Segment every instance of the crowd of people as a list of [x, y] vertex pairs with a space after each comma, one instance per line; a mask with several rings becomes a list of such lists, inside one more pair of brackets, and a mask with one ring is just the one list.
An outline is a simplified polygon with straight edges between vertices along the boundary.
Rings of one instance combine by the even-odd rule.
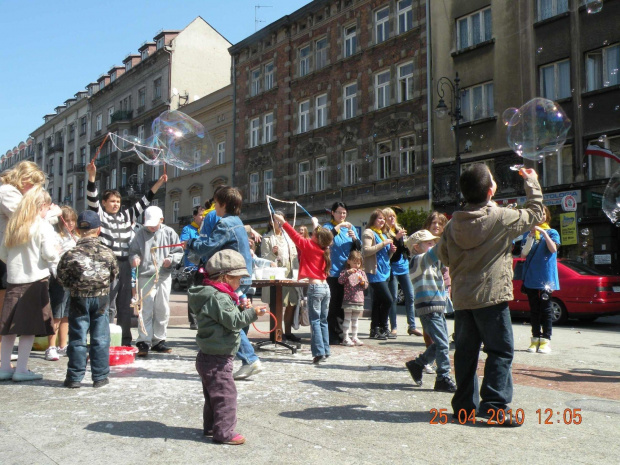
[[[2, 291], [0, 380], [31, 381], [43, 378], [26, 367], [35, 336], [50, 337], [45, 359], [54, 361], [63, 355], [69, 356], [65, 387], [80, 388], [89, 357], [94, 388], [109, 383], [109, 325], [115, 318], [122, 329], [122, 345], [132, 344], [131, 321], [135, 311], [139, 312], [137, 355], [147, 357], [150, 351], [169, 353], [173, 350], [166, 342], [172, 269], [179, 264], [196, 267], [195, 284], [188, 290], [188, 315], [199, 349], [196, 365], [204, 391], [204, 434], [223, 444], [242, 444], [246, 439], [236, 432], [236, 391], [234, 380], [250, 377], [263, 369], [247, 334], [249, 324], [265, 312], [265, 302], [252, 302], [252, 276], [259, 267], [281, 267], [287, 279], [307, 280], [307, 290], [291, 287], [284, 292], [284, 338], [295, 343], [301, 340], [293, 331], [296, 312], [307, 302], [311, 339], [312, 364], [327, 363], [333, 345], [363, 346], [359, 323], [364, 310], [365, 292], [370, 292], [371, 310], [369, 337], [382, 341], [398, 337], [396, 306], [399, 288], [404, 296], [408, 335], [424, 337], [425, 351], [405, 364], [416, 385], [421, 386], [423, 373], [436, 373], [434, 390], [453, 393], [453, 413], [477, 411], [482, 416], [505, 415], [512, 396], [511, 366], [514, 346], [507, 302], [512, 299], [512, 241], [526, 233], [523, 254], [526, 258], [524, 284], [532, 309], [532, 352], [549, 353], [552, 330], [548, 293], [558, 288], [556, 257], [560, 241], [558, 233], [549, 227], [549, 209], [543, 210], [541, 190], [534, 170], [521, 169], [528, 201], [522, 209], [499, 208], [492, 200], [497, 185], [486, 165], [475, 165], [461, 175], [460, 186], [466, 205], [450, 219], [438, 212], [431, 213], [422, 229], [411, 233], [399, 225], [394, 207], [373, 211], [361, 236], [347, 219], [348, 207], [337, 201], [330, 208], [331, 220], [322, 226], [314, 217], [311, 225], [292, 228], [282, 211], [272, 211], [269, 230], [263, 238], [240, 219], [243, 201], [239, 189], [220, 185], [205, 209], [197, 208], [180, 236], [165, 224], [162, 210], [148, 204], [167, 179], [164, 174], [144, 197], [128, 208], [122, 210], [120, 192], [107, 190], [100, 201], [95, 182], [96, 168], [93, 160], [88, 166], [87, 210], [78, 214], [69, 207], [56, 208], [44, 187], [45, 176], [35, 164], [26, 161], [0, 176], [0, 258], [6, 265], [6, 295]], [[450, 376], [449, 337], [445, 314], [454, 312], [454, 379]], [[477, 360], [482, 343], [488, 355], [482, 389], [478, 391]], [[12, 367], [13, 346], [19, 334], [17, 365]], [[233, 375], [232, 362], [235, 355], [243, 364]], [[135, 224], [144, 212], [144, 225]], [[516, 425], [509, 417], [502, 424]], [[260, 241], [260, 258], [255, 252]]]

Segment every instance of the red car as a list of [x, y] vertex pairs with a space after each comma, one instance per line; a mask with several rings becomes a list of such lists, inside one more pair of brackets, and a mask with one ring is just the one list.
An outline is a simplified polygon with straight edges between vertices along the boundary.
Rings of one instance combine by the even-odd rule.
[[[560, 289], [551, 294], [554, 324], [563, 324], [570, 318], [574, 318], [584, 321], [592, 321], [598, 317], [615, 315], [620, 314], [620, 276], [606, 275], [577, 261], [566, 259], [558, 259], [558, 270]], [[514, 275], [513, 282], [514, 300], [509, 303], [509, 308], [515, 315], [519, 314], [526, 315], [530, 310], [527, 296], [521, 291], [522, 283], [522, 270], [525, 259], [515, 258], [513, 262]]]

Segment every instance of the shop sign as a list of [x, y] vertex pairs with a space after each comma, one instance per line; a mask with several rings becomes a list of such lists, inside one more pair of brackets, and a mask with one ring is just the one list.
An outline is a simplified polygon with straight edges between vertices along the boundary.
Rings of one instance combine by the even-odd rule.
[[571, 212], [576, 211], [577, 207], [577, 203], [575, 198], [571, 195], [567, 195], [562, 198], [562, 199], [561, 203], [563, 211]]
[[602, 206], [603, 194], [598, 193], [594, 192], [589, 192], [588, 195], [587, 204], [588, 208], [602, 208]]
[[569, 213], [560, 214], [561, 238], [561, 242], [562, 246], [571, 245], [577, 245], [577, 232], [576, 215], [574, 211]]
[[[562, 201], [565, 196], [572, 196], [575, 200], [576, 204], [581, 203], [582, 199], [581, 194], [581, 190], [572, 190], [568, 191], [549, 193], [543, 194], [543, 203], [548, 206], [557, 205], [561, 205]], [[495, 200], [498, 205], [503, 205], [516, 203], [520, 206], [524, 204], [528, 200], [524, 195], [523, 197], [519, 197], [504, 199]]]
[[610, 265], [611, 263], [611, 254], [600, 254], [598, 255], [594, 255], [594, 264], [597, 265]]

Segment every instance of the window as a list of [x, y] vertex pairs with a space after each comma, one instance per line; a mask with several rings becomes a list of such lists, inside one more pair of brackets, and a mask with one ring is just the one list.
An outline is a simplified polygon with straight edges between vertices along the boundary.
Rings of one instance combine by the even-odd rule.
[[377, 44], [383, 42], [389, 38], [389, 6], [380, 10], [375, 13], [375, 40]]
[[85, 146], [80, 148], [80, 163], [84, 165], [86, 164], [86, 148]]
[[141, 185], [144, 183], [144, 176], [145, 166], [144, 164], [140, 164], [139, 166], [138, 164], [137, 177], [137, 182], [140, 186]]
[[271, 196], [273, 192], [273, 170], [267, 170], [263, 172], [264, 184], [264, 196]]
[[114, 113], [114, 108], [113, 106], [108, 108], [108, 125], [112, 123], [112, 117]]
[[568, 0], [538, 0], [538, 22], [546, 19], [568, 11]]
[[128, 71], [130, 70], [132, 66], [132, 63], [131, 58], [130, 60], [126, 62], [125, 66], [125, 70]]
[[356, 160], [357, 150], [350, 150], [345, 152], [344, 160], [345, 170], [344, 179], [345, 185], [355, 185], [357, 181], [357, 167]]
[[192, 208], [201, 206], [201, 197], [199, 196], [195, 196], [193, 197], [192, 198]]
[[106, 176], [105, 189], [107, 190], [111, 189], [110, 184], [110, 176], [108, 176], [107, 178]]
[[250, 121], [250, 148], [258, 146], [260, 142], [260, 122], [259, 118], [256, 118]]
[[194, 148], [193, 160], [194, 162], [194, 167], [193, 171], [200, 171], [201, 163], [201, 148], [198, 146]]
[[141, 60], [143, 60], [147, 59], [149, 55], [148, 48], [141, 52]]
[[259, 173], [251, 173], [250, 176], [250, 202], [257, 202], [259, 197]]
[[299, 133], [303, 133], [309, 131], [309, 117], [310, 101], [304, 101], [299, 104]]
[[110, 78], [110, 82], [112, 82], [116, 81], [117, 73], [116, 71], [115, 71], [111, 73]]
[[411, 174], [415, 172], [415, 163], [414, 140], [414, 136], [406, 136], [400, 138], [400, 174]]
[[250, 96], [257, 96], [260, 91], [260, 69], [256, 69], [251, 72], [251, 87]]
[[179, 209], [179, 205], [180, 201], [179, 200], [175, 200], [174, 202], [173, 200], [173, 214], [172, 223], [178, 223]]
[[472, 121], [493, 116], [494, 110], [493, 83], [488, 83], [464, 89], [461, 93], [462, 121]]
[[52, 176], [54, 175], [54, 159], [50, 157], [48, 165], [49, 167], [49, 175]]
[[[588, 170], [589, 180], [598, 180], [608, 178], [617, 170], [617, 162], [610, 158], [596, 155], [588, 155], [589, 159], [589, 168]], [[600, 142], [598, 140], [590, 141], [588, 145], [596, 145], [602, 148], [610, 151], [617, 156], [620, 156], [620, 137], [609, 137]]]
[[327, 125], [327, 94], [324, 94], [316, 97], [315, 108], [316, 115], [315, 116], [315, 127], [319, 128]]
[[315, 179], [315, 189], [317, 192], [322, 191], [326, 189], [327, 173], [327, 158], [323, 157], [316, 160]]
[[620, 65], [620, 44], [597, 50], [586, 54], [586, 69], [587, 91], [590, 91], [614, 85], [620, 84], [620, 75], [619, 71]]
[[140, 125], [138, 128], [137, 135], [137, 139], [138, 137], [139, 141], [144, 141], [145, 137], [144, 130], [145, 132], [145, 128], [144, 125]]
[[375, 108], [380, 109], [385, 107], [389, 105], [390, 99], [390, 70], [380, 73], [375, 76]]
[[273, 113], [269, 113], [264, 116], [263, 133], [263, 143], [270, 143], [273, 139]]
[[102, 129], [102, 114], [98, 114], [96, 117], [96, 131], [101, 131]]
[[310, 46], [305, 46], [299, 50], [299, 76], [301, 77], [307, 75], [310, 71], [310, 53], [311, 49]]
[[110, 174], [111, 180], [111, 189], [116, 189], [117, 183], [117, 169], [115, 168], [111, 170], [111, 176]]
[[138, 90], [138, 107], [141, 108], [145, 106], [146, 94], [146, 88], [144, 87]]
[[272, 89], [274, 86], [274, 64], [272, 63], [268, 63], [270, 64], [265, 65], [265, 72], [264, 87], [265, 91]]
[[66, 200], [70, 202], [74, 201], [73, 200], [73, 184], [68, 184], [67, 187], [67, 193]]
[[357, 83], [352, 84], [344, 87], [344, 119], [348, 119], [353, 117], [356, 115], [357, 103]]
[[127, 167], [122, 167], [121, 170], [121, 187], [125, 187], [127, 183]]
[[356, 53], [357, 45], [356, 30], [356, 26], [352, 26], [344, 28], [344, 54], [345, 58], [351, 56]]
[[570, 97], [571, 95], [570, 80], [570, 60], [566, 60], [540, 67], [540, 79], [541, 95], [548, 99], [555, 100]]
[[160, 176], [159, 171], [160, 173], [160, 166], [158, 165], [154, 165], [152, 169], [152, 179], [154, 180], [158, 180]]
[[68, 161], [67, 168], [72, 167], [73, 164], [74, 166], [74, 154], [72, 151], [68, 156]]
[[458, 50], [463, 49], [483, 42], [492, 38], [492, 28], [491, 9], [487, 8], [457, 20], [457, 30]]
[[80, 180], [78, 183], [78, 199], [80, 199], [84, 198], [85, 187], [85, 183], [84, 180]]
[[327, 65], [327, 45], [328, 43], [327, 38], [323, 38], [316, 41], [315, 46], [315, 69], [321, 69]]
[[85, 135], [87, 130], [87, 117], [85, 116], [80, 119], [80, 135]]
[[[164, 45], [164, 37], [160, 37], [162, 38], [157, 39], [156, 44], [156, 50], [160, 50]], [[174, 222], [176, 222], [175, 220]]]
[[398, 67], [398, 103], [403, 102], [412, 99], [413, 95], [413, 63], [408, 63]]
[[410, 30], [413, 26], [413, 19], [412, 0], [400, 0], [397, 5], [398, 15], [398, 33], [401, 34]]
[[73, 123], [69, 125], [69, 134], [68, 139], [69, 141], [73, 141], [75, 137], [75, 123]]
[[544, 179], [544, 186], [546, 187], [569, 183], [573, 182], [573, 162], [572, 147], [564, 145], [561, 150], [554, 154], [548, 156], [543, 159]]
[[382, 180], [389, 178], [391, 169], [391, 141], [385, 141], [377, 144], [377, 179]]
[[310, 163], [307, 161], [305, 161], [298, 164], [298, 193], [301, 195], [309, 193], [310, 181]]
[[224, 141], [217, 143], [217, 164], [220, 165], [225, 163], [225, 141]]
[[161, 78], [157, 78], [159, 79], [154, 80], [154, 100], [161, 99], [162, 95], [162, 93]]

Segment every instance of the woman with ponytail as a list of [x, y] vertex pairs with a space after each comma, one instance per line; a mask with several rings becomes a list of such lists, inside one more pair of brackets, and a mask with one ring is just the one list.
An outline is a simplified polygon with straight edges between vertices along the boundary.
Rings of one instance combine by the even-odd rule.
[[287, 223], [282, 215], [274, 214], [273, 219], [274, 223], [278, 223], [289, 236], [296, 246], [299, 252], [299, 279], [307, 278], [310, 284], [308, 291], [308, 308], [311, 330], [311, 347], [314, 364], [325, 362], [330, 355], [329, 338], [327, 320], [330, 297], [330, 290], [326, 280], [331, 268], [330, 247], [333, 241], [333, 233], [327, 229], [319, 227], [317, 218], [312, 218], [314, 229], [311, 239], [305, 239], [291, 226]]

